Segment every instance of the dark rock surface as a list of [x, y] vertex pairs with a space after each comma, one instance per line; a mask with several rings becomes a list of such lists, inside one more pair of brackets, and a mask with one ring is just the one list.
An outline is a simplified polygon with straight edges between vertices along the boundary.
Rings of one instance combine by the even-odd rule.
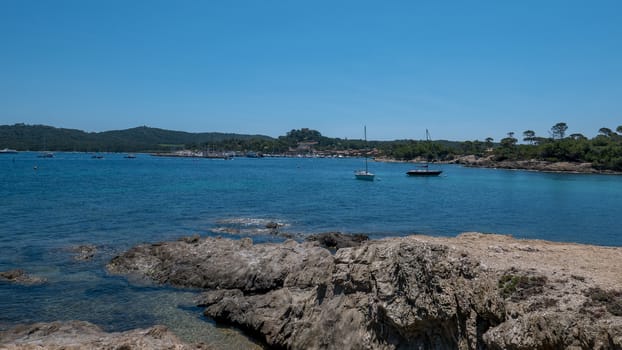
[[618, 307], [622, 308], [622, 296], [610, 287], [620, 286], [620, 269], [599, 261], [621, 259], [622, 249], [528, 241], [529, 244], [503, 236], [470, 234], [454, 238], [435, 238], [416, 236], [364, 242], [357, 247], [339, 249], [334, 254], [312, 242], [299, 243], [290, 241], [280, 244], [253, 244], [250, 239], [236, 240], [206, 238], [190, 243], [182, 241], [138, 246], [111, 261], [108, 268], [111, 273], [142, 275], [160, 283], [206, 289], [197, 303], [205, 308], [206, 315], [224, 323], [232, 324], [260, 337], [272, 348], [309, 349], [622, 349], [622, 317], [616, 315]]
[[345, 234], [338, 232], [325, 232], [327, 233], [314, 234], [307, 236], [306, 239], [308, 241], [317, 242], [323, 247], [329, 249], [339, 249], [343, 248], [359, 246], [363, 242], [368, 240], [368, 236], [361, 234]]

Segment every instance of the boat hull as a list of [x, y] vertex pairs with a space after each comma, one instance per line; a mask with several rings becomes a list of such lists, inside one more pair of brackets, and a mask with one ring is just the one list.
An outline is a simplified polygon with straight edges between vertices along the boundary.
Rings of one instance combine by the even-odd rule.
[[411, 170], [406, 172], [406, 174], [409, 176], [437, 176], [441, 174], [442, 172], [442, 170]]
[[373, 173], [365, 172], [366, 171], [362, 171], [360, 172], [356, 172], [355, 174], [355, 178], [359, 180], [372, 181], [374, 180], [375, 176]]

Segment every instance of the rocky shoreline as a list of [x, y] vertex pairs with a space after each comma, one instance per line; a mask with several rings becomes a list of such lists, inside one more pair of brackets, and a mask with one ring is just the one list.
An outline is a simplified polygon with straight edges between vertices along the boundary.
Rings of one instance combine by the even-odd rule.
[[[566, 173], [583, 174], [597, 174], [622, 175], [622, 173], [610, 170], [605, 170], [594, 168], [592, 163], [562, 162], [552, 162], [532, 159], [530, 160], [509, 160], [501, 161], [495, 160], [493, 156], [481, 157], [473, 155], [464, 156], [448, 161], [437, 161], [436, 164], [458, 164], [466, 167], [499, 169], [532, 171], [541, 172]], [[382, 158], [376, 158], [375, 160], [381, 162], [397, 162], [418, 163], [425, 162], [425, 159], [418, 159], [411, 161], [399, 161], [394, 159]]]
[[486, 157], [478, 157], [471, 155], [454, 159], [451, 163], [458, 164], [468, 167], [490, 168], [514, 170], [523, 170], [545, 172], [567, 173], [588, 174], [621, 174], [621, 173], [609, 170], [602, 170], [594, 168], [591, 163], [557, 162], [552, 162], [537, 160], [496, 161], [492, 156]]
[[[112, 259], [106, 267], [110, 273], [147, 279], [156, 283], [203, 290], [197, 297], [197, 305], [203, 307], [205, 315], [221, 323], [235, 326], [263, 341], [269, 348], [286, 349], [622, 349], [622, 248], [519, 239], [495, 234], [466, 233], [454, 238], [421, 236], [368, 240], [358, 237], [341, 246], [334, 243], [339, 237], [332, 233], [314, 241], [254, 244], [251, 239], [201, 238], [196, 236], [169, 242], [139, 245]], [[0, 347], [17, 344], [4, 334], [0, 333]], [[181, 344], [179, 348], [196, 348], [201, 345]]]
[[61, 350], [76, 350], [80, 349], [101, 350], [121, 349], [126, 350], [144, 350], [163, 349], [174, 350], [211, 349], [207, 345], [201, 344], [186, 345], [164, 326], [156, 326], [145, 329], [137, 329], [125, 332], [108, 333], [92, 323], [81, 321], [39, 323], [17, 326], [5, 331], [0, 332], [0, 349], [13, 350], [31, 350], [38, 349]]

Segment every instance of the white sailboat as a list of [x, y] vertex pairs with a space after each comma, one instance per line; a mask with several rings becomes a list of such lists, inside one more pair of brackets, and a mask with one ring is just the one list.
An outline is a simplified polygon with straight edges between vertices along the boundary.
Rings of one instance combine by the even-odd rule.
[[[368, 159], [366, 154], [365, 159], [365, 170], [359, 170], [355, 171], [355, 178], [359, 180], [373, 181], [376, 175], [368, 171]], [[365, 139], [365, 143], [367, 143], [366, 134], [366, 125], [364, 128]]]

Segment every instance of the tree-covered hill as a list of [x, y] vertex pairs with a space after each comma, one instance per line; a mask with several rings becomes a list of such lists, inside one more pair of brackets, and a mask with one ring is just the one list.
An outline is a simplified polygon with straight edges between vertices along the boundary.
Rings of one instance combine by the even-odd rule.
[[[10, 148], [23, 151], [27, 150], [36, 151], [46, 150], [53, 151], [116, 152], [167, 151], [186, 149], [228, 151], [276, 153], [297, 152], [301, 150], [332, 152], [330, 151], [376, 149], [388, 156], [400, 159], [410, 159], [424, 155], [433, 158], [455, 153], [453, 150], [459, 150], [461, 142], [439, 141], [431, 144], [421, 141], [406, 140], [402, 141], [365, 141], [361, 139], [350, 139], [332, 138], [324, 136], [318, 131], [306, 128], [294, 129], [277, 138], [261, 135], [250, 135], [212, 132], [206, 133], [192, 133], [154, 128], [144, 126], [129, 129], [100, 132], [89, 132], [73, 129], [58, 128], [42, 125], [15, 124], [0, 126], [0, 148]], [[307, 144], [307, 148], [301, 147]]]
[[152, 128], [144, 126], [123, 130], [100, 132], [86, 132], [74, 129], [57, 128], [49, 126], [37, 125], [16, 124], [0, 126], [0, 148], [11, 148], [23, 151], [27, 150], [38, 151], [42, 150], [61, 151], [114, 152], [164, 151], [195, 146], [212, 143], [219, 143], [229, 139], [250, 140], [250, 139], [271, 140], [269, 136], [219, 133], [192, 133]]

